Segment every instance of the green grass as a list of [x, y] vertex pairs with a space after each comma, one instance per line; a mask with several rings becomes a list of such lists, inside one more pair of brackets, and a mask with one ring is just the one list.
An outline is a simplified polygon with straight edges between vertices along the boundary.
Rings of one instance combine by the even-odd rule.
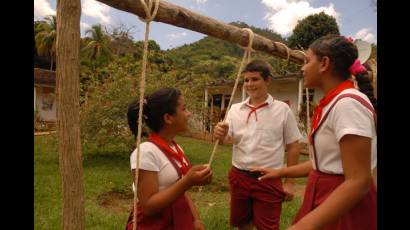
[[[101, 152], [83, 150], [83, 168], [86, 202], [86, 229], [106, 229], [111, 230], [123, 229], [128, 217], [128, 210], [132, 203], [131, 179], [129, 167], [129, 153], [120, 148], [112, 148], [99, 151]], [[34, 161], [34, 213], [35, 229], [47, 230], [52, 229], [62, 229], [62, 212], [61, 181], [59, 173], [57, 145], [56, 136], [35, 136]], [[227, 176], [231, 163], [231, 155], [232, 147], [227, 145], [219, 146], [212, 165], [213, 173], [213, 182], [209, 186], [204, 186], [200, 193], [198, 187], [192, 188], [189, 192], [199, 210], [203, 222], [207, 229], [229, 229], [229, 189]], [[184, 149], [193, 164], [207, 163], [213, 147], [211, 143], [184, 137], [177, 137], [177, 141]], [[292, 201], [284, 203], [282, 208], [281, 229], [285, 229], [290, 224], [300, 205], [301, 199], [297, 197]], [[107, 194], [113, 194], [123, 199], [116, 199], [106, 200]], [[305, 184], [306, 178], [297, 179], [297, 184]], [[307, 160], [304, 155], [300, 161]]]

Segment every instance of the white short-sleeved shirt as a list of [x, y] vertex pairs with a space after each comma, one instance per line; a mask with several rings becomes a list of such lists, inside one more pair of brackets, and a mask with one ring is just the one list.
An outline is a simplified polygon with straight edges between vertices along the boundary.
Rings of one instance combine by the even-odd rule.
[[270, 94], [266, 101], [269, 105], [256, 110], [258, 120], [256, 121], [255, 113], [252, 113], [247, 123], [248, 114], [252, 110], [245, 104], [249, 104], [249, 97], [243, 102], [232, 105], [228, 113], [226, 121], [229, 125], [228, 135], [233, 138], [234, 143], [233, 148], [232, 165], [239, 169], [248, 170], [252, 167], [281, 168], [284, 163], [284, 158], [285, 146], [302, 138], [292, 111], [286, 103], [273, 99]]
[[[174, 166], [160, 149], [154, 144], [150, 142], [145, 142], [140, 144], [140, 164], [139, 168], [144, 170], [158, 172], [158, 176], [159, 190], [160, 191], [168, 187], [174, 183], [179, 179], [178, 173]], [[137, 149], [135, 149], [130, 157], [130, 161], [131, 169], [136, 169], [136, 163]], [[178, 166], [181, 166], [179, 162], [175, 161]], [[176, 150], [174, 146], [169, 146], [173, 149]], [[183, 151], [179, 145], [177, 146]]]
[[[377, 138], [375, 121], [372, 112], [355, 99], [350, 97], [346, 97], [339, 100], [330, 112], [327, 118], [315, 133], [314, 140], [317, 159], [320, 171], [332, 174], [343, 174], [343, 169], [342, 165], [340, 147], [339, 142], [344, 135], [351, 134], [372, 138], [371, 149], [371, 167], [373, 171], [377, 164]], [[357, 95], [365, 99], [371, 106], [371, 103], [365, 94], [362, 93], [356, 89], [346, 89], [337, 96], [327, 105], [323, 108], [322, 117], [326, 114], [329, 108], [340, 95], [348, 93]], [[315, 164], [313, 150], [310, 145], [310, 157], [313, 163], [313, 167], [317, 169]]]

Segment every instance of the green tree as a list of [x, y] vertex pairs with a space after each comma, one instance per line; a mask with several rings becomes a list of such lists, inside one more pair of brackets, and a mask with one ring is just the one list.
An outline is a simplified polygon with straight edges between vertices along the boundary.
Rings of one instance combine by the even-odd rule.
[[102, 26], [99, 24], [97, 25], [93, 25], [92, 28], [86, 31], [86, 35], [90, 35], [88, 42], [83, 49], [85, 56], [90, 59], [93, 69], [101, 65], [106, 63], [111, 60], [112, 56], [112, 52], [109, 48], [110, 41], [110, 37], [102, 30]]
[[326, 14], [323, 12], [311, 15], [299, 21], [293, 31], [293, 34], [289, 37], [288, 42], [289, 46], [294, 48], [298, 48], [303, 47], [303, 49], [307, 49], [312, 42], [321, 37], [328, 34], [335, 34], [339, 35], [340, 34], [338, 25], [335, 18]]
[[35, 42], [36, 46], [38, 55], [41, 56], [48, 56], [51, 58], [51, 62], [50, 69], [51, 71], [53, 68], [53, 61], [55, 57], [56, 51], [56, 27], [57, 25], [56, 20], [56, 16], [54, 15], [50, 15], [46, 17], [45, 16], [44, 21], [34, 22]]

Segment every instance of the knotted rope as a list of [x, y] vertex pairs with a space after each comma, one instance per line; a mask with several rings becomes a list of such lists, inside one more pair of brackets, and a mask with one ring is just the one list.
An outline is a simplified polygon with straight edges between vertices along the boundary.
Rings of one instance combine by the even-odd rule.
[[140, 147], [142, 127], [142, 119], [144, 99], [145, 87], [146, 68], [148, 49], [148, 43], [150, 23], [155, 17], [157, 13], [159, 5], [159, 0], [155, 0], [155, 4], [153, 12], [151, 13], [153, 5], [152, 0], [148, 0], [148, 7], [144, 0], [140, 0], [145, 12], [146, 18], [144, 19], [140, 17], [139, 18], [146, 23], [146, 28], [145, 33], [143, 53], [142, 68], [140, 83], [139, 107], [138, 126], [137, 140], [136, 143], [137, 148], [136, 161], [136, 166], [134, 184], [135, 184], [134, 188], [134, 201], [133, 230], [137, 230], [137, 210], [138, 196], [137, 198], [138, 190], [139, 166], [140, 154]]

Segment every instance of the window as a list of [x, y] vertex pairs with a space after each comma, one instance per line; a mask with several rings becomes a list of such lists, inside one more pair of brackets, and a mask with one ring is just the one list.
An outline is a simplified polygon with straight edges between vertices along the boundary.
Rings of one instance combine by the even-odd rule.
[[45, 94], [44, 96], [43, 94], [42, 106], [42, 110], [46, 111], [51, 110], [52, 110], [54, 99], [54, 94]]
[[[314, 95], [314, 89], [308, 89], [309, 99], [310, 105], [313, 101]], [[303, 104], [306, 104], [306, 91], [305, 89], [301, 90], [303, 91]]]

